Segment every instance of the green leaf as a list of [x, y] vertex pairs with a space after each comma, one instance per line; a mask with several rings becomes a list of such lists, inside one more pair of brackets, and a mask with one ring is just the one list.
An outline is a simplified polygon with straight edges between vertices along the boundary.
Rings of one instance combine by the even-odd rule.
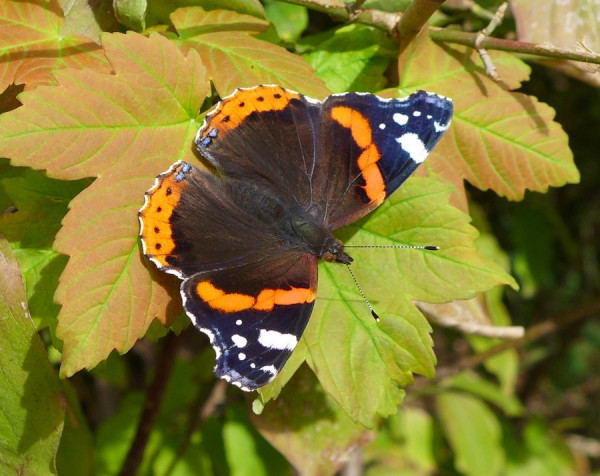
[[55, 336], [56, 320], [60, 307], [54, 300], [54, 294], [59, 283], [59, 278], [67, 263], [68, 257], [47, 249], [16, 249], [15, 253], [22, 269], [30, 315], [39, 330], [49, 326], [53, 340], [53, 345], [58, 349], [62, 348], [62, 343], [56, 341]]
[[83, 413], [75, 387], [71, 386], [69, 381], [63, 381], [63, 386], [67, 398], [69, 410], [65, 418], [65, 423], [56, 458], [57, 471], [59, 475], [77, 474], [79, 476], [94, 476], [94, 451], [95, 441], [85, 416]]
[[352, 450], [372, 439], [374, 434], [363, 427], [354, 423], [336, 402], [324, 392], [313, 373], [304, 365], [294, 376], [290, 383], [284, 388], [280, 398], [266, 407], [261, 416], [253, 416], [253, 421], [260, 433], [291, 462], [300, 474], [334, 474], [346, 463]]
[[23, 283], [18, 265], [7, 241], [0, 237], [0, 327], [0, 387], [3, 393], [0, 402], [0, 474], [28, 474], [43, 475], [56, 473], [55, 458], [62, 431], [65, 412], [65, 401], [61, 384], [48, 360], [44, 347], [28, 314]]
[[122, 399], [118, 411], [109, 419], [104, 421], [96, 433], [96, 445], [95, 474], [102, 475], [113, 475], [118, 474], [135, 436], [137, 424], [144, 406], [144, 397], [141, 393], [130, 392]]
[[223, 426], [223, 439], [226, 457], [231, 475], [236, 476], [256, 476], [279, 475], [289, 472], [289, 465], [271, 446], [267, 444], [252, 425], [244, 408], [235, 404], [229, 408], [226, 414], [227, 418]]
[[493, 412], [480, 400], [467, 394], [455, 392], [445, 392], [437, 397], [437, 408], [445, 433], [454, 452], [456, 468], [463, 474], [477, 476], [484, 474], [490, 476], [502, 474], [505, 463], [505, 455], [502, 445], [502, 434], [499, 422]]
[[273, 0], [264, 1], [265, 7], [265, 13], [268, 20], [274, 25], [278, 35], [283, 41], [293, 41], [300, 37], [308, 25], [308, 12], [306, 7]]
[[[192, 48], [198, 51], [220, 96], [226, 96], [238, 87], [254, 86], [258, 84], [277, 84], [316, 98], [322, 98], [328, 94], [328, 90], [305, 60], [281, 47], [256, 38], [248, 34], [246, 18], [241, 17], [238, 21], [241, 31], [219, 31], [207, 33], [211, 21], [218, 25], [217, 15], [197, 9], [194, 14], [191, 9], [177, 10], [171, 16], [171, 21], [180, 35], [180, 43], [184, 51]], [[190, 32], [198, 30], [197, 25], [201, 25], [200, 34], [189, 37]], [[235, 15], [229, 12], [228, 23], [235, 23]]]
[[464, 372], [448, 380], [448, 384], [451, 388], [468, 392], [483, 399], [501, 409], [507, 416], [520, 416], [524, 410], [520, 401], [514, 396], [506, 395], [499, 386], [487, 380], [480, 378], [476, 373]]
[[383, 31], [370, 27], [359, 25], [349, 25], [334, 30], [307, 37], [302, 39], [301, 45], [309, 50], [302, 55], [316, 71], [318, 76], [324, 80], [328, 88], [334, 92], [355, 91], [374, 92], [379, 90], [388, 82], [384, 74], [390, 62], [397, 55], [397, 44], [387, 37]]
[[516, 438], [509, 434], [504, 438], [504, 443], [507, 453], [507, 462], [505, 474], [509, 476], [530, 476], [534, 475], [555, 476], [577, 474], [579, 470], [580, 454], [575, 456], [564, 440], [564, 436], [549, 428], [548, 424], [539, 418], [535, 418], [528, 422], [523, 431], [521, 438]]
[[0, 231], [12, 242], [25, 282], [25, 286], [30, 313], [38, 329], [50, 326], [54, 344], [58, 349], [62, 345], [53, 337], [59, 306], [54, 300], [54, 293], [58, 284], [58, 279], [66, 264], [68, 258], [50, 249], [63, 218], [67, 212], [70, 200], [92, 182], [88, 179], [73, 181], [64, 181], [50, 178], [41, 172], [25, 168], [18, 168], [2, 163], [0, 167], [0, 188], [7, 197], [7, 203], [16, 208], [16, 212], [0, 215]]
[[13, 245], [22, 248], [50, 248], [64, 216], [67, 212], [69, 201], [92, 182], [88, 179], [73, 181], [65, 181], [50, 178], [41, 172], [25, 168], [13, 167], [1, 161], [0, 166], [0, 188], [7, 196], [10, 204], [16, 208], [16, 213], [4, 214], [0, 215], [0, 230]]
[[[470, 217], [447, 203], [453, 188], [433, 180], [414, 177], [409, 180], [368, 217], [345, 228], [340, 234], [348, 246], [355, 245], [438, 245], [439, 251], [416, 250], [378, 251], [376, 258], [372, 249], [347, 249], [360, 264], [368, 257], [369, 266], [357, 266], [357, 275], [361, 281], [377, 283], [376, 289], [366, 289], [368, 297], [381, 302], [389, 301], [389, 296], [396, 296], [401, 292], [413, 299], [428, 302], [445, 302], [456, 299], [469, 299], [479, 292], [488, 290], [500, 284], [508, 284], [517, 289], [516, 282], [492, 259], [482, 254], [476, 249], [474, 242], [478, 236], [477, 230], [470, 225]], [[388, 253], [393, 253], [391, 260]]]
[[203, 34], [216, 32], [231, 31], [231, 32], [240, 31], [251, 33], [259, 33], [264, 31], [270, 26], [268, 22], [250, 15], [244, 15], [228, 10], [218, 10], [206, 11], [198, 7], [191, 7], [177, 10], [172, 16], [174, 20], [180, 27], [178, 30], [179, 38], [183, 40], [191, 38]]
[[368, 474], [387, 475], [397, 474], [402, 475], [425, 474], [433, 474], [437, 466], [436, 455], [438, 448], [438, 439], [433, 419], [430, 414], [420, 408], [403, 405], [397, 415], [390, 416], [383, 424], [373, 442], [365, 446], [363, 454], [364, 466], [372, 469]]
[[406, 457], [409, 462], [426, 471], [432, 471], [436, 468], [435, 453], [435, 429], [433, 420], [430, 414], [422, 409], [408, 406], [404, 406], [399, 414], [395, 417], [391, 417], [392, 422], [397, 421], [401, 429]]
[[102, 32], [118, 31], [119, 25], [114, 15], [112, 0], [99, 0], [92, 2], [85, 0], [60, 0], [61, 8], [64, 13], [64, 22], [62, 30], [63, 34], [68, 35], [84, 35], [99, 44]]

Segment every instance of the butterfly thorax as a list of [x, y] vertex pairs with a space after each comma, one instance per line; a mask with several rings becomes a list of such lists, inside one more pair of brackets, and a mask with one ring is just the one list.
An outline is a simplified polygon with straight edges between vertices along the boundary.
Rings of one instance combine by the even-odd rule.
[[309, 252], [321, 259], [331, 262], [339, 262], [345, 264], [350, 264], [353, 260], [344, 250], [344, 246], [342, 242], [333, 236], [327, 228], [301, 216], [289, 216], [287, 226], [290, 233], [296, 238], [301, 245], [303, 243], [309, 246]]
[[259, 186], [255, 183], [243, 180], [230, 179], [224, 182], [228, 193], [234, 203], [249, 214], [262, 222], [268, 227], [272, 227], [275, 234], [286, 242], [287, 247], [311, 254], [326, 261], [349, 264], [353, 259], [345, 252], [343, 243], [334, 237], [331, 231], [325, 222], [324, 207], [314, 204], [308, 207], [283, 202], [272, 190], [269, 186]]

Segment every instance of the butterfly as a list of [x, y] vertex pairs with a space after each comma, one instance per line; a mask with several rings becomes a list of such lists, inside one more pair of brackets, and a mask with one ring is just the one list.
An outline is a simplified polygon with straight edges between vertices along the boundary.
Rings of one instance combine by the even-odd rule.
[[434, 93], [418, 91], [402, 99], [385, 99], [366, 93], [338, 93], [319, 101], [279, 86], [263, 85], [235, 91], [209, 111], [193, 143], [213, 170], [205, 170], [180, 160], [159, 176], [147, 192], [139, 216], [143, 252], [160, 270], [180, 277], [183, 307], [196, 328], [207, 334], [216, 353], [215, 374], [245, 391], [254, 391], [271, 381], [285, 365], [308, 323], [316, 298], [318, 260], [348, 264], [353, 260], [332, 232], [367, 215], [395, 191], [422, 163], [450, 125], [453, 112], [452, 100]]

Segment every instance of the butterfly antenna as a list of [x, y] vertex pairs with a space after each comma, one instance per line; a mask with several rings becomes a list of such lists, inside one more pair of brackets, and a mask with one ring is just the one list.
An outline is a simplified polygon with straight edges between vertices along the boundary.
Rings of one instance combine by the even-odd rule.
[[355, 276], [350, 266], [350, 264], [346, 264], [346, 266], [353, 280], [363, 299], [367, 305], [370, 310], [372, 315], [376, 322], [379, 322], [380, 318], [366, 297]]
[[432, 251], [440, 250], [440, 247], [433, 245], [420, 246], [412, 245], [344, 245], [345, 248], [396, 248], [419, 249]]

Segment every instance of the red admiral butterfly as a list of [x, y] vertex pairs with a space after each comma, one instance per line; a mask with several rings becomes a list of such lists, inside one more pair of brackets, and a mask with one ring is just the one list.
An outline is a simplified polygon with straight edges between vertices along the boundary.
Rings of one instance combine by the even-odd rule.
[[360, 219], [379, 205], [411, 175], [449, 127], [453, 110], [451, 99], [421, 90], [403, 99], [385, 99], [366, 93], [333, 94], [321, 102], [277, 86], [259, 86], [247, 89], [239, 89], [216, 105], [208, 114], [194, 141], [199, 153], [215, 167], [212, 173], [180, 161], [158, 177], [139, 213], [143, 253], [162, 270], [182, 278], [181, 291], [184, 309], [196, 327], [209, 336], [216, 353], [216, 375], [249, 392], [271, 382], [287, 361], [307, 325], [316, 297], [318, 259], [349, 264], [352, 260], [332, 231]]

